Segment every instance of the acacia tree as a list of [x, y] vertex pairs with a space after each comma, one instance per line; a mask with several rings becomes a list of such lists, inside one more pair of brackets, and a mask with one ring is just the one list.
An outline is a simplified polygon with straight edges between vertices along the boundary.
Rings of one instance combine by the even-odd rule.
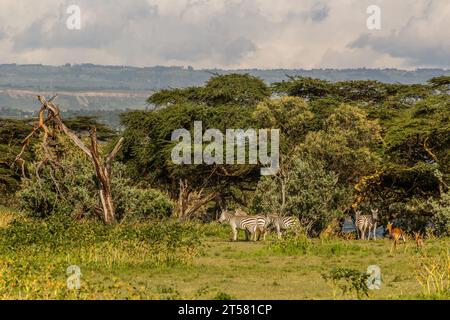
[[79, 148], [86, 154], [91, 161], [95, 169], [97, 180], [97, 185], [103, 210], [103, 220], [105, 224], [113, 224], [116, 222], [115, 209], [112, 195], [111, 180], [111, 174], [112, 162], [123, 144], [123, 138], [120, 138], [114, 148], [106, 157], [102, 157], [99, 151], [96, 128], [92, 127], [90, 133], [90, 140], [91, 144], [88, 146], [74, 133], [65, 125], [60, 115], [60, 109], [52, 102], [56, 99], [56, 95], [47, 101], [44, 97], [38, 95], [38, 99], [42, 106], [39, 112], [39, 120], [35, 125], [33, 131], [24, 139], [21, 152], [16, 157], [16, 162], [20, 163], [22, 169], [22, 173], [25, 177], [25, 161], [22, 157], [30, 143], [32, 138], [39, 132], [42, 132], [42, 147], [44, 152], [44, 156], [37, 166], [35, 173], [38, 179], [41, 168], [45, 165], [48, 165], [50, 169], [50, 174], [57, 190], [59, 190], [58, 184], [54, 175], [54, 170], [61, 165], [58, 161], [58, 157], [52, 147], [52, 144], [59, 134], [64, 134]]

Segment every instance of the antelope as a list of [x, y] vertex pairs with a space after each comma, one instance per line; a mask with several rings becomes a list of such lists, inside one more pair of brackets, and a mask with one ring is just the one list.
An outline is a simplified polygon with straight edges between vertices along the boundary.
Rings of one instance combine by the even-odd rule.
[[414, 232], [414, 238], [416, 242], [417, 251], [418, 250], [420, 250], [423, 246], [424, 245], [423, 241], [423, 237], [421, 233], [419, 232]]
[[405, 235], [401, 228], [394, 228], [392, 223], [390, 222], [389, 221], [386, 228], [388, 232], [391, 239], [393, 239], [394, 242], [393, 247], [395, 251], [397, 245], [400, 241], [401, 238], [404, 241], [402, 242], [406, 242]]

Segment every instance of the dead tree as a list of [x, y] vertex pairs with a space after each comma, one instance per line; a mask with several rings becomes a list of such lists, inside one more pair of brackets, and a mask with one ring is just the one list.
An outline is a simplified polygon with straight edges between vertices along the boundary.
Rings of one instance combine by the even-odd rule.
[[213, 192], [207, 195], [203, 195], [204, 187], [197, 191], [192, 190], [189, 186], [187, 180], [180, 179], [179, 183], [180, 185], [178, 204], [178, 217], [180, 221], [187, 220], [191, 218], [196, 214], [200, 213], [204, 213], [203, 207], [208, 203], [217, 197], [220, 194], [217, 192]]
[[54, 178], [53, 171], [59, 164], [55, 155], [50, 146], [50, 140], [55, 138], [60, 133], [64, 134], [79, 148], [86, 154], [93, 164], [97, 178], [97, 185], [103, 210], [103, 220], [105, 224], [113, 224], [116, 222], [114, 202], [113, 201], [111, 183], [111, 173], [112, 163], [114, 159], [121, 147], [124, 139], [121, 137], [109, 155], [104, 158], [101, 157], [98, 146], [96, 129], [94, 126], [90, 133], [90, 139], [91, 143], [89, 147], [74, 133], [64, 124], [61, 118], [59, 109], [53, 102], [57, 96], [53, 97], [47, 101], [44, 97], [38, 95], [38, 99], [42, 106], [39, 112], [39, 122], [35, 124], [34, 128], [30, 134], [24, 139], [21, 152], [17, 155], [16, 160], [21, 165], [22, 171], [22, 175], [25, 176], [25, 162], [22, 157], [32, 138], [39, 132], [43, 132], [43, 141], [44, 159], [36, 166], [36, 175], [39, 180], [39, 170], [46, 164], [50, 164], [50, 174], [53, 181], [58, 192], [60, 192], [56, 179]]

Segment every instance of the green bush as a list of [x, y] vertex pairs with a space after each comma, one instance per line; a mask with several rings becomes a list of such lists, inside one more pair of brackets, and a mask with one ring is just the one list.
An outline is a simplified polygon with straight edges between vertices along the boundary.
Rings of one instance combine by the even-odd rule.
[[450, 236], [450, 194], [449, 192], [442, 195], [441, 199], [435, 200], [428, 200], [432, 210], [433, 215], [432, 222], [434, 226], [435, 233], [439, 236]]
[[[98, 191], [96, 187], [96, 178], [93, 166], [89, 159], [79, 150], [69, 145], [62, 138], [60, 146], [64, 155], [59, 162], [60, 166], [53, 168], [49, 166], [43, 166], [39, 174], [39, 178], [34, 174], [32, 178], [22, 180], [21, 189], [16, 195], [20, 209], [32, 217], [46, 218], [52, 215], [59, 214], [80, 218], [96, 216], [96, 211], [101, 208]], [[131, 179], [125, 177], [125, 165], [116, 162], [112, 171], [112, 189], [117, 218], [161, 218], [168, 217], [172, 214], [173, 205], [169, 198], [164, 194], [155, 189], [139, 188], [133, 185]], [[39, 163], [32, 163], [29, 168], [30, 172], [35, 173]], [[38, 159], [41, 151], [37, 151]]]
[[338, 290], [339, 288], [344, 298], [347, 294], [351, 295], [355, 293], [357, 298], [362, 300], [363, 296], [368, 297], [368, 290], [367, 281], [369, 277], [369, 274], [352, 269], [342, 268], [334, 268], [328, 273], [323, 273], [322, 277], [326, 282], [330, 284], [333, 290], [333, 295], [336, 299]]
[[116, 206], [116, 214], [120, 220], [139, 220], [145, 218], [159, 219], [171, 217], [174, 205], [167, 195], [155, 189], [133, 187], [131, 179], [125, 177], [125, 166], [119, 163], [114, 166], [114, 172], [115, 176], [112, 181], [113, 185], [113, 195]]
[[[94, 215], [94, 208], [100, 203], [97, 199], [97, 191], [95, 185], [93, 166], [82, 152], [73, 147], [70, 147], [69, 143], [62, 138], [58, 143], [58, 147], [60, 151], [64, 156], [58, 161], [59, 165], [54, 167], [50, 165], [42, 166], [39, 171], [39, 178], [36, 173], [39, 166], [39, 162], [31, 163], [28, 167], [28, 171], [33, 175], [27, 179], [22, 179], [20, 191], [16, 193], [19, 208], [30, 216], [44, 218], [54, 214], [58, 214], [78, 216]], [[38, 160], [42, 158], [42, 152], [40, 147], [38, 146], [35, 153]]]
[[222, 292], [218, 292], [214, 298], [214, 300], [234, 300], [234, 297], [226, 293]]
[[312, 246], [312, 241], [307, 237], [306, 233], [302, 230], [296, 230], [290, 229], [284, 233], [282, 238], [269, 245], [269, 250], [275, 253], [288, 256], [293, 255], [303, 255], [307, 254], [310, 250]]
[[[333, 220], [341, 217], [341, 210], [345, 205], [348, 200], [348, 190], [338, 184], [338, 176], [333, 172], [326, 170], [323, 162], [310, 159], [306, 157], [297, 156], [292, 160], [292, 164], [287, 174], [286, 181], [286, 203], [284, 209], [285, 213], [299, 217], [301, 221], [311, 225], [311, 230], [307, 230], [313, 235], [317, 235], [327, 227]], [[263, 177], [259, 183], [256, 192], [252, 205], [254, 212], [262, 213], [280, 212], [281, 204], [281, 187], [278, 179], [273, 177]]]
[[114, 259], [118, 257], [136, 254], [135, 250], [145, 253], [143, 259], [158, 265], [172, 265], [188, 263], [200, 252], [201, 244], [201, 235], [198, 228], [192, 224], [182, 224], [177, 221], [168, 220], [156, 223], [124, 224], [113, 226], [107, 226], [100, 222], [85, 221], [81, 222], [64, 215], [56, 214], [45, 219], [17, 219], [9, 224], [8, 228], [0, 228], [0, 254], [21, 253], [28, 255], [53, 254], [60, 253], [77, 256], [100, 255], [100, 259]]

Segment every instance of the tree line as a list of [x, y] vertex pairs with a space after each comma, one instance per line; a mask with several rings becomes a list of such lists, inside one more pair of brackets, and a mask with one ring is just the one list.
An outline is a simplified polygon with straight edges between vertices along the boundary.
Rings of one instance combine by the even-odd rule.
[[[312, 227], [311, 232], [316, 235], [333, 225], [337, 231], [344, 219], [359, 210], [379, 209], [382, 222], [394, 220], [405, 228], [417, 231], [428, 229], [441, 236], [450, 232], [449, 192], [450, 170], [450, 77], [443, 76], [431, 79], [425, 84], [391, 84], [374, 81], [344, 81], [334, 82], [302, 77], [292, 77], [268, 86], [261, 79], [245, 74], [214, 75], [204, 86], [160, 90], [148, 98], [148, 102], [157, 105], [156, 110], [127, 112], [121, 115], [123, 144], [112, 170], [112, 191], [115, 201], [117, 220], [137, 217], [146, 219], [174, 215], [181, 220], [199, 219], [206, 221], [217, 219], [218, 213], [223, 209], [242, 208], [255, 213], [278, 213], [297, 216]], [[30, 127], [26, 121], [2, 121], [0, 131], [2, 154], [0, 161], [0, 191], [24, 210], [43, 217], [58, 211], [79, 217], [96, 217], [102, 209], [94, 192], [97, 178], [89, 161], [66, 139], [57, 136], [49, 146], [55, 149], [62, 167], [44, 169], [39, 180], [32, 176], [38, 163], [42, 160], [43, 148], [38, 139], [24, 156], [28, 158], [26, 170], [31, 174], [25, 179], [21, 178], [12, 156], [17, 154], [19, 142], [29, 133]], [[182, 128], [194, 130], [194, 121], [202, 121], [204, 130], [215, 128], [223, 132], [228, 128], [280, 128], [280, 170], [276, 176], [261, 177], [259, 165], [174, 165], [171, 161], [172, 131]], [[100, 148], [106, 154], [112, 150], [118, 138], [109, 136]], [[89, 123], [86, 128], [71, 126], [81, 136], [95, 124]], [[63, 191], [56, 190], [55, 181], [65, 181]], [[64, 203], [59, 192], [73, 196]], [[84, 184], [72, 182], [82, 179]]]

